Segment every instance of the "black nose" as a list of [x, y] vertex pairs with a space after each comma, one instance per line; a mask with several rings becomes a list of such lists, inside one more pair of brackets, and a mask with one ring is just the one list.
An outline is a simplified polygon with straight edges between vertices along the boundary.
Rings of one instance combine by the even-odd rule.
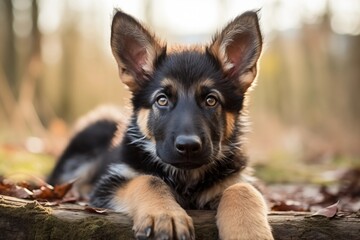
[[202, 148], [202, 145], [201, 140], [198, 136], [194, 135], [179, 135], [181, 136], [177, 136], [175, 140], [175, 146], [176, 150], [179, 154], [188, 156], [192, 156], [200, 152]]

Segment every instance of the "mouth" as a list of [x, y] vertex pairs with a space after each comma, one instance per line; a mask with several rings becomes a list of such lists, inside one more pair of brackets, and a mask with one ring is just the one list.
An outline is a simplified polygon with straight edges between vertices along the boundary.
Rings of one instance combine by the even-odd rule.
[[180, 162], [175, 162], [167, 163], [177, 168], [187, 170], [196, 169], [201, 167], [207, 164], [208, 163], [202, 162], [187, 161], [184, 161]]
[[158, 149], [157, 148], [156, 154], [159, 159], [164, 163], [168, 164], [178, 169], [188, 170], [195, 169], [199, 168], [210, 163], [210, 156], [206, 155], [196, 156], [198, 157], [192, 157], [186, 156], [180, 157], [177, 155], [169, 154], [169, 152], [158, 151]]

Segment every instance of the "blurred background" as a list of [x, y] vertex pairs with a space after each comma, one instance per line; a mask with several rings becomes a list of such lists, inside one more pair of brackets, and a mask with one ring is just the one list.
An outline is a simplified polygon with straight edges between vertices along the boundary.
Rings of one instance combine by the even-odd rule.
[[111, 53], [109, 41], [111, 18], [114, 8], [120, 8], [145, 22], [160, 37], [172, 43], [209, 43], [212, 35], [234, 17], [247, 10], [260, 9], [261, 21], [265, 44], [257, 86], [251, 94], [250, 112], [253, 132], [248, 135], [247, 149], [258, 176], [268, 183], [301, 182], [323, 182], [336, 180], [339, 172], [360, 166], [360, 0], [247, 0], [103, 0], [0, 0], [0, 175], [6, 176], [31, 174], [44, 178], [50, 171], [71, 133], [72, 126], [79, 117], [95, 107], [104, 104], [127, 105], [129, 95], [118, 78], [116, 65]]

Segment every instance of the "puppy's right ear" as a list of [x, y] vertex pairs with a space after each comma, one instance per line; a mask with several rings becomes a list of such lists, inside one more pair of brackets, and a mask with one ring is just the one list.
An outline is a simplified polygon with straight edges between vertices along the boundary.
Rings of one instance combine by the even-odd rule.
[[113, 54], [117, 62], [121, 79], [129, 88], [132, 92], [136, 92], [139, 88], [149, 80], [148, 76], [153, 72], [156, 61], [166, 50], [166, 47], [162, 47], [152, 34], [147, 31], [139, 22], [132, 17], [118, 10], [113, 17], [111, 35], [111, 46]]

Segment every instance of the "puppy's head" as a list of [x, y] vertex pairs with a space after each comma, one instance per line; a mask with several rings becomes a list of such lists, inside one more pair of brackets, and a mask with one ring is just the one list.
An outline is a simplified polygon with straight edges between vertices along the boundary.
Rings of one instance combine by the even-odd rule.
[[157, 157], [165, 163], [184, 169], [194, 169], [226, 157], [226, 151], [233, 152], [230, 146], [235, 146], [241, 131], [238, 118], [243, 107], [245, 93], [255, 79], [257, 72], [257, 63], [262, 49], [262, 39], [256, 12], [247, 12], [237, 17], [231, 22], [219, 33], [214, 36], [212, 41], [209, 45], [201, 47], [189, 47], [179, 48], [175, 51], [169, 50], [137, 21], [125, 13], [118, 11], [113, 18], [111, 40], [112, 50], [117, 62], [121, 79], [129, 88], [133, 95], [132, 101], [137, 121], [138, 128], [148, 141], [154, 143]]

